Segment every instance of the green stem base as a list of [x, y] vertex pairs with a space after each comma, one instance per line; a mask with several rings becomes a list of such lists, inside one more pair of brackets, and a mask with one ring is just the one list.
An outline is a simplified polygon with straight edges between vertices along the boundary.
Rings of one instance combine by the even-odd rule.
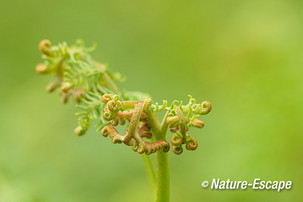
[[170, 193], [170, 177], [169, 168], [168, 153], [164, 153], [163, 151], [157, 151], [157, 183], [156, 198], [156, 202], [167, 202], [169, 201]]

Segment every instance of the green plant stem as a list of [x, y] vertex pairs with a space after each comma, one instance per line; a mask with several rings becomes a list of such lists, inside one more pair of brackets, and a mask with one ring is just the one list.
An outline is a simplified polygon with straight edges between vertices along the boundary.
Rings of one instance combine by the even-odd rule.
[[[170, 175], [169, 168], [168, 153], [166, 153], [160, 150], [161, 151], [157, 151], [156, 156], [157, 154], [157, 187], [156, 198], [156, 202], [168, 202], [170, 198]], [[160, 129], [160, 133], [155, 138], [165, 140], [166, 138], [166, 133], [168, 126], [166, 120], [168, 113], [166, 113], [161, 124]]]
[[156, 198], [156, 202], [168, 202], [170, 197], [170, 177], [169, 168], [168, 153], [164, 153], [163, 151], [157, 151], [157, 185]]
[[[162, 151], [157, 151], [156, 154], [157, 163], [156, 178], [157, 183], [156, 184], [156, 202], [169, 202], [170, 194], [170, 178], [169, 167], [168, 154]], [[166, 117], [167, 119], [168, 111], [165, 115], [161, 124], [160, 123], [155, 113], [153, 112], [146, 111], [146, 115], [148, 122], [152, 127], [153, 131], [152, 131], [156, 140], [165, 140], [166, 138], [166, 133], [168, 126], [166, 122]]]
[[152, 198], [154, 202], [155, 199], [156, 183], [156, 176], [155, 169], [155, 165], [153, 161], [152, 156], [146, 155], [147, 154], [142, 154], [142, 159], [143, 157], [145, 167], [147, 174], [150, 186], [152, 194]]

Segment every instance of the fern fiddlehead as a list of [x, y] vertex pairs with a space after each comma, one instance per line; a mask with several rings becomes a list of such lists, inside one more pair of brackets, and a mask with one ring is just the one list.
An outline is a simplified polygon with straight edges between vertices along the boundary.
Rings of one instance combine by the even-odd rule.
[[[85, 134], [95, 119], [97, 129], [105, 137], [109, 136], [114, 144], [124, 144], [131, 147], [133, 151], [148, 155], [157, 152], [158, 157], [159, 168], [168, 169], [167, 160], [167, 156], [162, 153], [168, 152], [172, 146], [172, 151], [179, 156], [183, 151], [183, 144], [187, 150], [195, 150], [198, 146], [197, 140], [187, 133], [190, 127], [203, 128], [205, 123], [197, 118], [198, 116], [208, 114], [211, 110], [211, 104], [207, 101], [199, 103], [189, 95], [189, 101], [186, 105], [181, 101], [175, 100], [169, 105], [168, 101], [164, 100], [160, 105], [157, 101], [154, 105], [152, 99], [145, 94], [138, 92], [120, 91], [115, 83], [122, 79], [120, 74], [109, 71], [106, 66], [97, 62], [91, 58], [90, 52], [94, 50], [95, 46], [87, 48], [82, 41], [77, 41], [76, 45], [68, 46], [65, 42], [53, 47], [49, 40], [42, 40], [39, 45], [39, 49], [42, 54], [43, 63], [36, 65], [36, 71], [40, 74], [49, 74], [53, 75], [51, 82], [47, 85], [46, 90], [52, 92], [58, 89], [63, 103], [65, 103], [72, 97], [77, 104], [76, 106], [80, 111], [75, 114], [78, 116], [78, 125], [73, 132], [79, 137]], [[168, 197], [168, 192], [160, 193], [164, 178], [169, 180], [169, 177], [160, 173], [157, 178], [160, 191], [157, 191], [157, 201]], [[165, 110], [166, 114], [161, 123], [154, 113]], [[123, 135], [116, 129], [116, 126], [128, 124]], [[171, 146], [166, 139], [166, 131], [169, 127], [173, 134], [170, 140]]]

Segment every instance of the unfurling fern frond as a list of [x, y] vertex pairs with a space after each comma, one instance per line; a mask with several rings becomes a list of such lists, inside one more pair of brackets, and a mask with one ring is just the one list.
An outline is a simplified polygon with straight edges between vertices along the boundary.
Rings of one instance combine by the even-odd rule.
[[[36, 66], [36, 71], [41, 74], [53, 74], [53, 80], [47, 85], [47, 91], [51, 92], [59, 88], [62, 100], [65, 104], [71, 96], [75, 101], [79, 110], [76, 114], [78, 117], [78, 125], [74, 131], [77, 136], [84, 135], [95, 119], [97, 131], [102, 131], [103, 136], [110, 136], [113, 143], [123, 143], [133, 148], [135, 152], [150, 154], [160, 150], [167, 152], [170, 148], [170, 144], [166, 141], [166, 129], [169, 127], [174, 134], [171, 138], [171, 142], [174, 154], [182, 154], [182, 144], [186, 144], [186, 149], [191, 150], [196, 149], [198, 145], [196, 139], [186, 133], [190, 127], [195, 127], [200, 128], [204, 127], [204, 122], [198, 119], [198, 116], [209, 113], [211, 109], [210, 103], [206, 101], [199, 103], [195, 99], [190, 96], [188, 104], [184, 105], [182, 101], [175, 100], [169, 105], [167, 100], [163, 100], [162, 104], [157, 103], [152, 104], [152, 99], [143, 93], [139, 92], [120, 91], [115, 82], [123, 80], [121, 74], [110, 72], [105, 65], [99, 63], [92, 59], [90, 52], [94, 50], [95, 46], [87, 48], [82, 41], [78, 41], [76, 45], [68, 46], [65, 42], [53, 47], [48, 40], [44, 40], [39, 43], [39, 48], [42, 53], [43, 63]], [[161, 129], [155, 113], [160, 111], [167, 111], [161, 126]], [[115, 127], [118, 125], [123, 125], [128, 122], [129, 126], [125, 131], [125, 135], [121, 135]], [[158, 135], [163, 130], [165, 134]]]
[[[114, 144], [124, 144], [132, 148], [133, 151], [143, 155], [151, 183], [152, 190], [156, 190], [156, 201], [169, 201], [169, 174], [168, 157], [167, 152], [172, 148], [173, 153], [180, 155], [183, 151], [183, 147], [190, 151], [197, 149], [198, 143], [196, 139], [187, 133], [191, 127], [203, 128], [205, 123], [197, 118], [201, 115], [205, 115], [211, 111], [211, 104], [207, 101], [199, 103], [189, 95], [189, 101], [186, 105], [181, 101], [176, 100], [169, 104], [167, 100], [163, 100], [162, 105], [157, 102], [153, 105], [153, 101], [147, 94], [139, 92], [132, 92], [124, 90], [120, 91], [115, 83], [126, 79], [119, 73], [114, 73], [108, 70], [106, 66], [93, 60], [90, 54], [95, 48], [95, 46], [85, 48], [84, 41], [77, 41], [76, 45], [68, 46], [65, 42], [58, 45], [52, 46], [49, 40], [42, 40], [39, 45], [39, 49], [42, 53], [43, 63], [36, 65], [36, 71], [41, 74], [50, 74], [53, 76], [51, 81], [46, 88], [47, 92], [52, 92], [58, 89], [61, 96], [61, 100], [65, 103], [72, 97], [77, 104], [78, 125], [73, 132], [80, 137], [85, 134], [93, 122], [96, 122], [95, 126], [100, 133], [105, 137], [109, 137]], [[146, 156], [154, 153], [157, 155], [157, 168], [153, 165], [153, 156]], [[159, 120], [155, 112], [166, 112], [161, 122]], [[169, 128], [172, 134], [170, 142], [166, 136]], [[123, 127], [116, 127], [127, 125], [123, 133], [118, 131]], [[153, 186], [157, 183], [157, 187]]]

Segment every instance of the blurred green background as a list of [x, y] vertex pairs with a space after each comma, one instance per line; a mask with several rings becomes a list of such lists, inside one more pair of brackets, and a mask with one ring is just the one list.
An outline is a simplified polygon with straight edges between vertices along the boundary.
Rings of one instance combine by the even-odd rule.
[[[203, 118], [206, 127], [201, 130], [193, 129], [189, 132], [199, 141], [199, 148], [194, 152], [185, 151], [180, 157], [170, 152], [171, 182], [172, 201], [301, 201], [303, 188], [303, 151], [302, 146], [303, 116], [302, 97], [303, 87], [303, 2], [298, 0], [212, 1], [199, 0], [158, 1], [121, 0], [105, 1], [90, 0], [84, 1], [63, 0], [44, 1], [30, 0], [26, 1], [0, 0], [0, 80], [1, 84], [0, 117], [0, 202], [34, 202], [131, 201], [147, 201], [151, 198], [147, 179], [141, 157], [126, 146], [113, 145], [108, 138], [104, 138], [92, 128], [87, 135], [80, 138], [73, 134], [76, 121], [74, 104], [62, 105], [58, 94], [47, 94], [44, 89], [50, 78], [36, 75], [34, 68], [41, 60], [37, 47], [40, 40], [47, 38], [55, 44], [64, 41], [72, 43], [80, 37], [90, 44], [97, 42], [98, 48], [92, 55], [100, 62], [108, 63], [111, 70], [120, 72], [129, 78], [122, 86], [130, 90], [136, 90], [149, 93], [155, 101], [179, 99], [187, 100], [187, 95], [191, 94], [200, 101], [209, 100], [213, 106], [213, 111]], [[213, 178], [251, 181], [255, 178], [266, 180], [292, 180], [293, 188], [287, 191], [259, 191], [247, 190], [223, 191], [203, 189], [200, 182]]]

